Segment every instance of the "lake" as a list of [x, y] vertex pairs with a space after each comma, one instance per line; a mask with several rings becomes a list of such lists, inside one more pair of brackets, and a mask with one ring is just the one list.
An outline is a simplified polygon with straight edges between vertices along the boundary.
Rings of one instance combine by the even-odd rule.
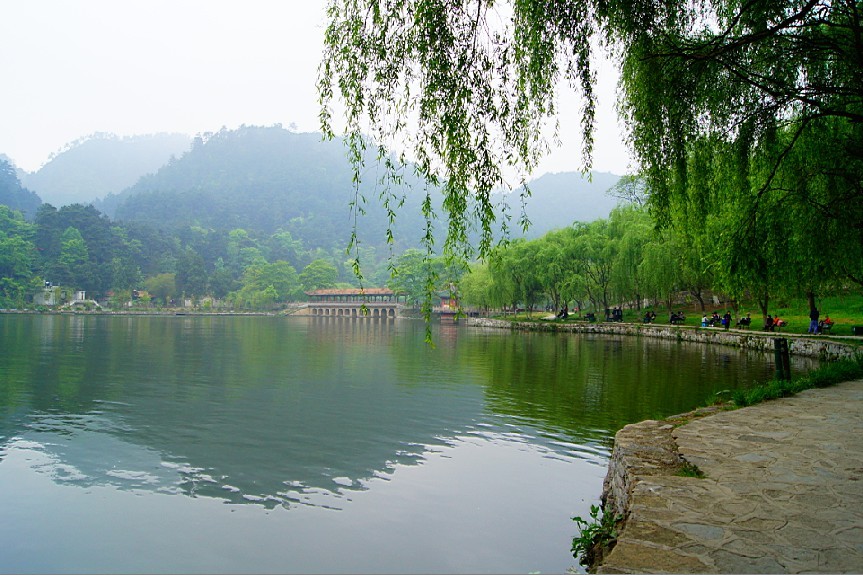
[[[0, 314], [0, 572], [183, 572], [360, 572], [367, 573], [562, 572], [577, 566], [568, 549], [576, 532], [571, 516], [588, 516], [590, 505], [598, 502], [614, 433], [628, 423], [689, 411], [715, 392], [749, 386], [773, 377], [772, 357], [757, 353], [647, 338], [534, 333], [434, 325], [435, 348], [423, 343], [424, 324], [413, 320], [202, 316], [22, 315]], [[792, 358], [795, 371], [814, 367], [814, 362]]]

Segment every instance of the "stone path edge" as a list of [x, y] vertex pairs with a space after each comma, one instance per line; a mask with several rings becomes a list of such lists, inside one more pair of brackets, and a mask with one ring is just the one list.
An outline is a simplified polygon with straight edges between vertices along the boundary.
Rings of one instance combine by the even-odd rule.
[[[479, 328], [508, 329], [514, 331], [527, 331], [636, 336], [653, 337], [688, 342], [724, 345], [768, 353], [773, 353], [773, 340], [777, 338], [786, 338], [789, 342], [789, 354], [817, 358], [824, 360], [850, 359], [863, 350], [861, 346], [857, 344], [800, 335], [738, 330], [724, 330], [720, 328], [695, 328], [683, 326], [644, 324], [568, 322], [564, 323], [542, 322], [521, 322], [484, 318], [466, 318], [466, 325]], [[847, 337], [855, 342], [863, 342], [863, 337]]]

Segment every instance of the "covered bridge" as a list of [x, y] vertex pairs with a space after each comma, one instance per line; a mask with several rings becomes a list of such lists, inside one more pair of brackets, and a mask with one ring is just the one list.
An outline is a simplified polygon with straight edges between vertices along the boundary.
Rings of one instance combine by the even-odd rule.
[[308, 306], [310, 314], [314, 316], [339, 317], [395, 318], [399, 308], [402, 304], [403, 297], [386, 288], [334, 288], [332, 289], [322, 289], [305, 292], [309, 301]]

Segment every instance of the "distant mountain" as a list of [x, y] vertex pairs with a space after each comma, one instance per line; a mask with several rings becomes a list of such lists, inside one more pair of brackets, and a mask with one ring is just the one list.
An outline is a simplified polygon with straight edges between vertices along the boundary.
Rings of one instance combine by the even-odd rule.
[[[619, 203], [618, 199], [605, 193], [618, 182], [621, 176], [600, 172], [592, 172], [590, 179], [579, 172], [563, 172], [546, 174], [527, 183], [532, 195], [526, 200], [526, 212], [531, 224], [525, 236], [531, 238], [539, 237], [551, 230], [566, 227], [577, 221], [586, 222], [608, 217], [611, 211]], [[520, 210], [518, 197], [510, 199], [514, 213]]]
[[[270, 235], [279, 230], [288, 231], [308, 248], [344, 248], [354, 227], [349, 204], [355, 200], [352, 170], [342, 141], [324, 141], [319, 133], [294, 133], [278, 126], [266, 127], [244, 126], [236, 130], [227, 129], [195, 139], [189, 152], [173, 160], [120, 193], [108, 195], [94, 206], [116, 220], [145, 223], [162, 229], [171, 230], [194, 226], [218, 230], [241, 228], [259, 235]], [[533, 194], [527, 201], [527, 213], [533, 224], [527, 236], [537, 237], [552, 229], [607, 216], [617, 201], [604, 194], [619, 178], [610, 174], [595, 174], [591, 182], [577, 173], [543, 175], [529, 184]], [[421, 210], [425, 187], [406, 169], [405, 184], [393, 188], [395, 252], [419, 246], [425, 225]], [[384, 170], [375, 168], [375, 161], [370, 159], [360, 187], [360, 195], [365, 197], [364, 214], [357, 218], [357, 230], [363, 245], [380, 249], [386, 248], [387, 212], [379, 198], [382, 188], [375, 181]], [[433, 223], [441, 245], [447, 221], [439, 219]], [[517, 198], [510, 198], [513, 215], [520, 209]], [[434, 191], [433, 205], [441, 206], [440, 194]]]
[[192, 140], [188, 135], [163, 133], [122, 138], [111, 134], [95, 134], [81, 139], [68, 145], [66, 149], [56, 154], [39, 170], [22, 178], [22, 183], [28, 188], [36, 192], [43, 201], [58, 207], [74, 203], [86, 204], [102, 198], [111, 193], [117, 193], [137, 182], [140, 177], [157, 170], [175, 156], [179, 156], [189, 149]]
[[15, 210], [22, 212], [25, 218], [32, 221], [38, 208], [42, 203], [38, 195], [22, 186], [17, 174], [16, 169], [7, 159], [0, 158], [0, 205], [5, 205]]
[[16, 165], [15, 161], [4, 153], [0, 153], [0, 161], [4, 161], [11, 165], [14, 169], [19, 181], [23, 182], [27, 176], [27, 172], [22, 169]]
[[[350, 204], [355, 198], [351, 167], [341, 141], [324, 141], [319, 133], [293, 133], [280, 127], [242, 127], [236, 130], [225, 130], [196, 139], [188, 153], [170, 162], [155, 173], [144, 177], [121, 193], [110, 195], [95, 206], [116, 220], [143, 222], [164, 229], [175, 229], [191, 225], [220, 230], [240, 228], [268, 235], [280, 230], [286, 230], [312, 248], [346, 247], [353, 227]], [[381, 188], [376, 185], [377, 170], [369, 168], [364, 175], [360, 191], [367, 200], [364, 215], [358, 218], [357, 229], [366, 245], [381, 247], [386, 244], [387, 215], [378, 198]], [[420, 208], [422, 186], [416, 185], [413, 192], [402, 186], [395, 193], [406, 196], [395, 222], [396, 249], [418, 245], [423, 229]]]

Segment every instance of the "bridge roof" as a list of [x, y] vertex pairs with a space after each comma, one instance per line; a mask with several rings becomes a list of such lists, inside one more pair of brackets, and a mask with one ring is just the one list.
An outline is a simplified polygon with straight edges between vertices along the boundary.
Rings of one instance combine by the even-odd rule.
[[309, 296], [388, 296], [395, 295], [395, 292], [387, 288], [332, 288], [328, 289], [321, 289], [304, 292]]

